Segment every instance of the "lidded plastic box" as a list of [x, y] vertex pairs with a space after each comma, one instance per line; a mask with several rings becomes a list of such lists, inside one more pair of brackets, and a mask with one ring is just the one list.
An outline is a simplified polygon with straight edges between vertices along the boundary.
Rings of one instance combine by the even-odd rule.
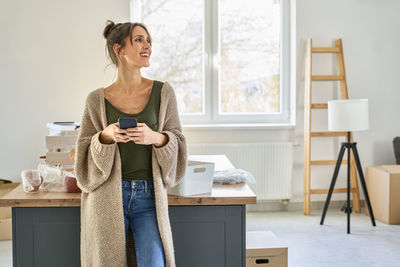
[[77, 122], [54, 122], [52, 123], [47, 123], [46, 125], [49, 130], [49, 134], [50, 136], [69, 135], [75, 135], [77, 134], [77, 130], [80, 126], [81, 125]]

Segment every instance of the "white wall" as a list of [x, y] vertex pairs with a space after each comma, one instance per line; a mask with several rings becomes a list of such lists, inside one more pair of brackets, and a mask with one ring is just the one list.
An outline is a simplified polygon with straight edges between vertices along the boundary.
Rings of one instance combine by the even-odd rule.
[[[52, 121], [71, 120], [80, 120], [85, 97], [91, 91], [112, 82], [114, 73], [112, 68], [104, 69], [108, 62], [104, 53], [104, 40], [101, 34], [107, 18], [119, 22], [129, 20], [129, 0], [73, 1], [21, 1], [9, 0], [0, 2], [0, 19], [2, 30], [0, 49], [3, 53], [0, 68], [2, 104], [0, 108], [1, 130], [0, 177], [18, 181], [20, 170], [35, 167], [40, 156], [45, 154], [44, 136], [48, 133], [45, 124]], [[301, 145], [295, 148], [295, 158], [293, 184], [293, 201], [303, 201], [303, 140], [304, 62], [305, 40], [312, 36], [316, 45], [332, 45], [333, 39], [342, 37], [350, 98], [368, 98], [370, 102], [370, 131], [355, 134], [363, 166], [395, 163], [391, 142], [393, 137], [400, 134], [400, 126], [396, 121], [396, 115], [400, 114], [397, 102], [400, 98], [399, 78], [397, 64], [400, 59], [398, 47], [400, 22], [396, 18], [400, 5], [400, 1], [392, 0], [302, 0], [297, 2], [296, 22], [297, 26], [297, 76], [296, 80], [297, 98], [297, 126], [292, 129], [276, 130], [195, 130], [183, 129], [189, 143], [218, 142], [254, 142], [293, 141]], [[320, 142], [313, 142], [313, 154], [328, 159], [336, 159], [338, 142], [332, 142], [325, 146]], [[316, 176], [313, 180], [313, 187], [328, 187], [334, 167], [315, 169]], [[333, 68], [331, 57], [321, 57], [314, 60], [314, 73], [329, 73]], [[317, 100], [337, 95], [336, 89], [329, 85], [314, 85]], [[314, 130], [326, 128], [325, 114], [315, 114]], [[346, 185], [342, 176], [337, 183], [337, 187]], [[332, 199], [344, 199], [345, 194], [336, 194]], [[325, 195], [312, 197], [313, 200], [325, 200]]]
[[84, 1], [38, 0], [34, 1], [14, 0], [1, 0], [0, 5], [1, 40], [0, 45], [1, 57], [0, 66], [1, 96], [0, 115], [1, 127], [0, 138], [1, 142], [0, 159], [0, 177], [16, 181], [20, 180], [19, 176], [21, 169], [35, 168], [41, 155], [45, 155], [45, 136], [48, 132], [45, 126], [47, 122], [60, 121], [80, 120], [86, 95], [91, 91], [108, 83], [112, 79], [114, 72], [111, 67], [104, 70], [108, 63], [104, 51], [105, 40], [102, 35], [106, 20], [111, 19], [119, 22], [129, 20], [129, 0], [89, 0]]
[[[394, 164], [395, 160], [392, 145], [392, 139], [400, 134], [400, 126], [397, 122], [397, 114], [400, 114], [400, 108], [398, 104], [400, 97], [400, 77], [398, 73], [399, 68], [400, 52], [397, 45], [400, 41], [398, 11], [400, 7], [400, 1], [392, 0], [350, 0], [323, 1], [317, 0], [297, 1], [297, 44], [298, 60], [297, 64], [298, 103], [304, 103], [304, 55], [306, 39], [310, 37], [314, 40], [315, 45], [333, 45], [332, 38], [342, 38], [343, 42], [345, 63], [349, 94], [349, 98], [368, 98], [370, 102], [370, 130], [366, 132], [356, 132], [354, 135], [357, 142], [363, 167], [378, 164]], [[314, 63], [314, 73], [328, 73], [318, 69], [325, 58], [316, 56]], [[314, 83], [314, 92], [319, 93], [333, 91], [326, 86]], [[298, 129], [303, 127], [303, 105], [298, 105]], [[327, 188], [331, 177], [322, 180], [315, 186], [322, 185]], [[325, 148], [321, 146], [316, 149], [315, 154], [323, 154]], [[336, 186], [345, 186], [344, 176]], [[327, 128], [325, 123], [318, 123], [317, 127]], [[345, 194], [338, 194], [341, 200], [345, 198]], [[327, 195], [322, 195], [320, 199], [325, 199]], [[318, 181], [320, 177], [315, 177], [314, 181]], [[333, 154], [336, 159], [337, 149]], [[333, 166], [329, 173], [333, 172]]]

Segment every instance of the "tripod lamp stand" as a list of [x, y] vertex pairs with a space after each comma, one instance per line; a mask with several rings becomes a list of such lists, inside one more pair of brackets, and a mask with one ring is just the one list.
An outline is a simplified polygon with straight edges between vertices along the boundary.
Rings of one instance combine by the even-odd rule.
[[338, 100], [328, 101], [328, 127], [329, 131], [340, 132], [347, 132], [347, 141], [342, 143], [336, 164], [333, 176], [325, 204], [320, 224], [322, 225], [328, 208], [332, 193], [334, 188], [345, 151], [347, 148], [347, 200], [342, 209], [347, 215], [347, 233], [350, 234], [350, 215], [352, 211], [350, 200], [350, 153], [352, 151], [357, 168], [360, 180], [365, 197], [371, 220], [373, 226], [376, 226], [370, 202], [364, 177], [356, 145], [356, 142], [350, 142], [350, 132], [357, 131], [367, 130], [369, 127], [368, 99], [347, 99], [345, 100]]

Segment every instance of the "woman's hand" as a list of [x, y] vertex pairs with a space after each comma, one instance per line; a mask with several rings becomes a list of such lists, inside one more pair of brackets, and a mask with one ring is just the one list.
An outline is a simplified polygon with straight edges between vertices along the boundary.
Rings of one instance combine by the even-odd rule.
[[116, 142], [123, 142], [125, 143], [130, 141], [129, 137], [123, 133], [124, 130], [119, 128], [118, 122], [117, 122], [107, 126], [101, 133], [99, 138], [101, 143], [107, 144], [111, 144], [113, 141]]
[[120, 131], [126, 134], [126, 136], [136, 144], [149, 145], [155, 144], [157, 146], [161, 146], [165, 144], [166, 142], [167, 137], [164, 135], [154, 131], [148, 127], [145, 123], [137, 123], [137, 127], [133, 128], [129, 128], [125, 130], [124, 129], [120, 129]]

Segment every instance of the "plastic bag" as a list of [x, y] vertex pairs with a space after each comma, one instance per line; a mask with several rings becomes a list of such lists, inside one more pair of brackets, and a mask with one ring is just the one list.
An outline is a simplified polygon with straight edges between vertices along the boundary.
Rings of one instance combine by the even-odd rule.
[[225, 170], [219, 171], [215, 171], [214, 174], [213, 183], [216, 184], [234, 184], [246, 182], [253, 184], [256, 183], [254, 176], [250, 172], [240, 169], [227, 169]]
[[66, 188], [64, 184], [64, 176], [62, 168], [59, 166], [53, 166], [45, 164], [38, 164], [38, 169], [41, 173], [43, 177], [43, 183], [40, 188], [40, 191], [55, 192], [67, 192]]
[[39, 192], [39, 189], [43, 182], [43, 176], [40, 171], [32, 169], [28, 170], [23, 170], [21, 173], [22, 182], [23, 186], [23, 191], [31, 193], [35, 193]]

